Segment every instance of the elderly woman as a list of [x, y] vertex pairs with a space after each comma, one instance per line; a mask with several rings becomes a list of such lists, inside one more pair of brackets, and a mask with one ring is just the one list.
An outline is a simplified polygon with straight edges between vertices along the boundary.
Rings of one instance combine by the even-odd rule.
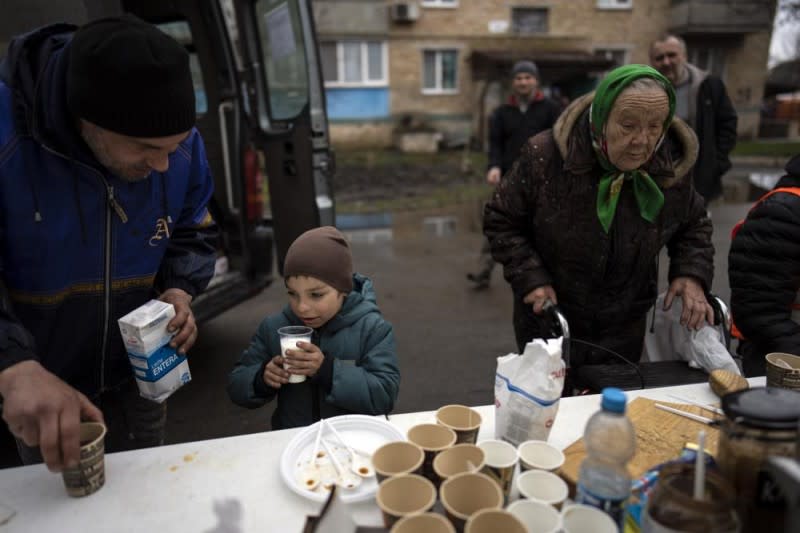
[[514, 291], [514, 327], [519, 350], [533, 338], [548, 336], [539, 318], [546, 301], [557, 303], [569, 322], [571, 339], [582, 342], [571, 346], [572, 366], [620, 362], [609, 349], [636, 363], [640, 358], [649, 309], [656, 299], [659, 251], [666, 245], [670, 258], [669, 287], [664, 306], [668, 309], [677, 295], [683, 300], [681, 323], [696, 330], [714, 317], [705, 295], [710, 288], [713, 274], [712, 226], [701, 197], [693, 188], [691, 170], [697, 155], [697, 138], [686, 124], [674, 116], [675, 94], [669, 81], [651, 67], [630, 64], [610, 72], [594, 93], [572, 102], [552, 128], [529, 139], [517, 162], [500, 184], [485, 211], [484, 231], [491, 243], [494, 258], [504, 265], [504, 275]]

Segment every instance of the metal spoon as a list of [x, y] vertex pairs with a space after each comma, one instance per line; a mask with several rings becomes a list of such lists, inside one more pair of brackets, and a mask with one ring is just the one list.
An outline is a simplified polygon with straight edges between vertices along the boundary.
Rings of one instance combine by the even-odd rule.
[[358, 454], [341, 436], [331, 422], [325, 421], [326, 425], [349, 453], [351, 458], [350, 469], [357, 475], [364, 478], [374, 476], [375, 472], [371, 463], [371, 459]]

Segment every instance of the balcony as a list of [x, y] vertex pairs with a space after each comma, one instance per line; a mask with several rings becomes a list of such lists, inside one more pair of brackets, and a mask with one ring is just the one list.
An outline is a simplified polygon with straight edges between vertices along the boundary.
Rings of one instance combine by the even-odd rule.
[[702, 34], [715, 34], [740, 35], [754, 32], [767, 31], [772, 27], [776, 0], [672, 0], [670, 11], [670, 30], [681, 35]]

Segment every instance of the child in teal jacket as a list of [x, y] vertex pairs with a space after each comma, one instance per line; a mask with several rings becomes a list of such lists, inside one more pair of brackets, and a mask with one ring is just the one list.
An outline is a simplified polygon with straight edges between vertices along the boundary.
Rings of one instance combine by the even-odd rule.
[[[370, 279], [353, 271], [351, 252], [344, 236], [334, 228], [329, 226], [309, 230], [296, 239], [287, 252], [284, 264], [284, 277], [290, 302], [280, 313], [264, 319], [229, 376], [228, 393], [233, 402], [248, 408], [259, 407], [277, 397], [277, 407], [272, 418], [272, 430], [308, 425], [322, 418], [355, 413], [372, 415], [389, 414], [398, 395], [400, 377], [392, 326], [382, 317]], [[306, 326], [313, 328], [312, 342], [297, 342], [298, 349], [287, 351], [286, 362], [282, 356], [278, 328], [291, 325]], [[284, 362], [291, 366], [291, 373], [308, 376], [302, 383], [289, 383], [290, 373], [284, 369]]]

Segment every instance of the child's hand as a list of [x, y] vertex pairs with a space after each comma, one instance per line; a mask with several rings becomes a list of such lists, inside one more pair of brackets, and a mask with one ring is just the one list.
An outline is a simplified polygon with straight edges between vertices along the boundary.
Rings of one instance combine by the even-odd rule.
[[288, 383], [290, 373], [283, 369], [283, 357], [279, 356], [272, 357], [272, 360], [266, 365], [262, 376], [265, 383], [272, 388], [279, 389], [282, 384]]
[[309, 342], [298, 341], [297, 344], [298, 349], [292, 349], [286, 350], [286, 362], [290, 365], [292, 374], [305, 375], [310, 377], [315, 375], [322, 364], [324, 360], [324, 355], [317, 346]]

